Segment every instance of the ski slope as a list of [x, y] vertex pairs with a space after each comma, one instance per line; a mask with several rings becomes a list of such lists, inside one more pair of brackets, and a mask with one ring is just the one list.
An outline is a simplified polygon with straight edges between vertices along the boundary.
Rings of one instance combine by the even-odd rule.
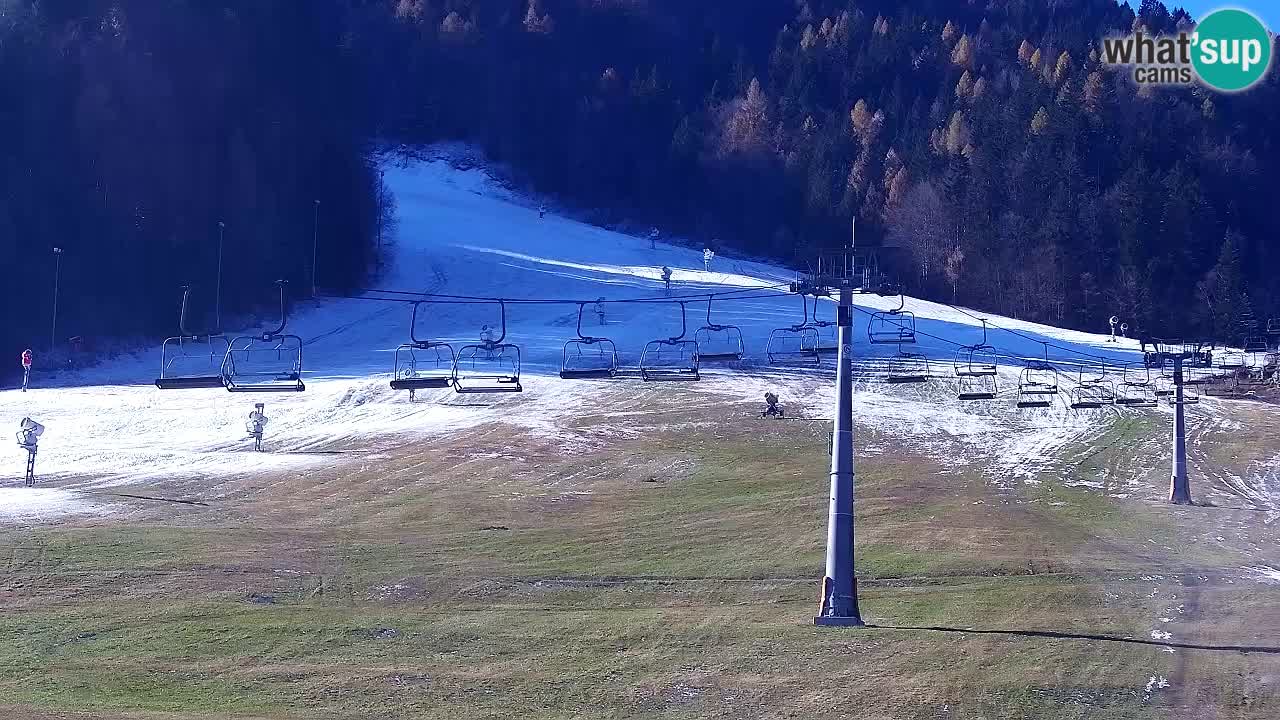
[[[305, 340], [305, 394], [250, 396], [218, 390], [159, 391], [152, 384], [160, 364], [158, 346], [109, 361], [93, 369], [56, 378], [57, 385], [0, 391], [0, 421], [14, 428], [24, 415], [46, 424], [37, 467], [40, 489], [21, 489], [22, 452], [11, 443], [4, 453], [0, 520], [43, 521], [63, 513], [111, 512], [110, 503], [87, 499], [86, 491], [156, 479], [185, 478], [215, 487], [219, 478], [256, 473], [277, 473], [373, 457], [413, 438], [459, 432], [497, 421], [537, 432], [564, 434], [555, 418], [571, 417], [631, 380], [582, 382], [558, 378], [563, 343], [575, 336], [577, 304], [507, 305], [507, 339], [523, 348], [525, 393], [469, 399], [446, 391], [419, 391], [417, 404], [388, 388], [396, 346], [409, 340], [409, 305], [362, 297], [298, 301], [288, 328]], [[826, 417], [831, 396], [832, 360], [821, 371], [789, 372], [766, 367], [763, 348], [771, 330], [800, 323], [800, 299], [780, 293], [795, 273], [768, 264], [719, 257], [704, 271], [701, 251], [622, 234], [549, 213], [539, 219], [537, 201], [510, 190], [481, 167], [458, 168], [458, 147], [446, 147], [418, 160], [387, 164], [385, 179], [397, 198], [398, 230], [377, 289], [530, 300], [551, 298], [583, 301], [664, 298], [660, 268], [673, 268], [673, 297], [735, 291], [751, 299], [715, 301], [712, 321], [741, 327], [748, 356], [741, 369], [707, 366], [704, 382], [680, 385], [691, 403], [752, 409], [767, 389], [813, 417]], [[1096, 425], [1086, 412], [1016, 413], [1007, 391], [1017, 383], [1017, 362], [1011, 359], [999, 378], [1006, 395], [996, 402], [957, 404], [949, 378], [956, 345], [982, 341], [981, 314], [907, 297], [906, 309], [916, 314], [920, 343], [912, 350], [929, 355], [939, 380], [922, 387], [858, 386], [857, 421], [891, 429], [947, 456], [957, 444], [992, 455], [997, 467], [1034, 475], [1034, 458], [1048, 455]], [[1139, 362], [1138, 343], [987, 315], [993, 325], [1025, 334], [989, 329], [988, 341], [1010, 357], [1042, 357], [1046, 341], [1055, 360], [1074, 363], [1104, 356], [1114, 364]], [[681, 333], [679, 305], [609, 302], [603, 327], [587, 307], [586, 333], [610, 337], [617, 344], [621, 364], [635, 366], [646, 341]], [[499, 322], [496, 304], [432, 304], [420, 324], [418, 333], [458, 345], [478, 340], [481, 326]], [[868, 312], [896, 308], [899, 299], [856, 295], [855, 353], [892, 354], [897, 348], [866, 345]], [[257, 400], [268, 404], [267, 453], [254, 453], [244, 439], [244, 419]], [[686, 308], [689, 334], [706, 322], [706, 300], [691, 299]], [[834, 320], [834, 304], [825, 300], [818, 311], [820, 319]]]

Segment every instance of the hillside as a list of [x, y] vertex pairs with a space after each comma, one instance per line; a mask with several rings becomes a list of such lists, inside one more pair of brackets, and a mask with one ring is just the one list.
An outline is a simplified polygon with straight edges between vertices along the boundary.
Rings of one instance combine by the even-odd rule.
[[569, 0], [401, 0], [356, 11], [354, 42], [366, 52], [366, 75], [383, 135], [410, 139], [467, 138], [524, 173], [532, 184], [611, 220], [663, 227], [720, 246], [764, 254], [802, 267], [815, 246], [845, 241], [856, 217], [859, 243], [894, 246], [885, 259], [914, 294], [1023, 318], [1097, 331], [1115, 313], [1148, 334], [1239, 339], [1255, 322], [1280, 313], [1280, 285], [1274, 273], [1280, 224], [1269, 200], [1280, 157], [1273, 130], [1280, 117], [1280, 72], [1239, 96], [1178, 87], [1142, 90], [1098, 60], [1100, 38], [1137, 29], [1159, 35], [1187, 25], [1189, 17], [1150, 0], [1134, 11], [1111, 0], [953, 2], [850, 0], [769, 0], [747, 6], [732, 0], [581, 3]]
[[[36, 488], [0, 487], [0, 543], [8, 557], [0, 584], [0, 713], [19, 718], [354, 720], [375, 711], [384, 718], [863, 717], [1161, 718], [1212, 715], [1261, 720], [1275, 716], [1277, 543], [1279, 508], [1274, 405], [1207, 397], [1187, 411], [1194, 506], [1168, 505], [1169, 408], [1068, 409], [1072, 364], [1106, 359], [1117, 383], [1137, 344], [991, 315], [989, 339], [1002, 353], [996, 400], [958, 402], [953, 343], [982, 339], [971, 310], [908, 298], [933, 376], [910, 387], [859, 375], [854, 404], [858, 466], [857, 559], [866, 629], [813, 628], [827, 495], [832, 363], [804, 368], [770, 365], [762, 352], [769, 330], [799, 321], [798, 298], [769, 289], [791, 275], [785, 268], [720, 256], [705, 270], [699, 252], [537, 211], [542, 200], [514, 190], [475, 153], [449, 146], [381, 165], [397, 201], [398, 234], [377, 288], [298, 304], [288, 326], [303, 338], [306, 392], [248, 396], [215, 389], [163, 392], [151, 384], [161, 361], [155, 348], [81, 372], [38, 375], [31, 391], [0, 390], [0, 416], [44, 421]], [[396, 346], [408, 339], [409, 308], [392, 291], [436, 293], [418, 332], [462, 345], [495, 320], [496, 305], [441, 295], [509, 299], [508, 338], [523, 348], [523, 392], [488, 396], [422, 389], [414, 400], [389, 388]], [[644, 382], [632, 372], [643, 343], [680, 332], [675, 299], [714, 293], [713, 318], [743, 329], [744, 361], [706, 365], [700, 382]], [[605, 323], [589, 314], [584, 330], [616, 340], [624, 371], [614, 380], [563, 380], [557, 376], [564, 341], [576, 335], [576, 304], [517, 302], [603, 298]], [[1015, 409], [1021, 356], [1045, 352], [1063, 371], [1063, 394], [1042, 410]], [[860, 365], [898, 350], [866, 343], [869, 314], [897, 300], [859, 295], [853, 348]], [[260, 400], [270, 418], [263, 454], [244, 442], [244, 416]], [[759, 417], [763, 392], [780, 394], [787, 419]], [[664, 263], [675, 271], [670, 299], [659, 280]]]

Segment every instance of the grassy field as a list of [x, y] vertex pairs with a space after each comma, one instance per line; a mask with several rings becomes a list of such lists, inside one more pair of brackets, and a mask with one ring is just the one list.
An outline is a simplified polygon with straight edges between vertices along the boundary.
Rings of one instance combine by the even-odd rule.
[[[825, 536], [827, 425], [692, 416], [676, 418], [685, 429], [574, 446], [493, 425], [469, 436], [403, 446], [389, 460], [274, 478], [243, 478], [220, 487], [217, 499], [178, 482], [128, 490], [150, 496], [204, 499], [206, 506], [129, 502], [113, 514], [0, 532], [0, 716], [40, 718], [686, 718], [1272, 718], [1280, 716], [1277, 590], [1241, 578], [1239, 571], [1275, 547], [1275, 528], [1249, 509], [1168, 506], [1145, 498], [1117, 499], [1070, 481], [1115, 472], [1166, 429], [1142, 419], [1117, 422], [1093, 451], [1064, 455], [1064, 469], [1011, 489], [991, 484], [980, 467], [947, 467], [888, 438], [863, 434], [858, 440], [891, 450], [860, 461], [858, 479], [858, 564], [865, 629], [814, 629]], [[1240, 442], [1231, 451], [1265, 453], [1267, 444]], [[1151, 497], [1160, 495], [1161, 472], [1151, 471]], [[1224, 526], [1249, 529], [1208, 541]]]

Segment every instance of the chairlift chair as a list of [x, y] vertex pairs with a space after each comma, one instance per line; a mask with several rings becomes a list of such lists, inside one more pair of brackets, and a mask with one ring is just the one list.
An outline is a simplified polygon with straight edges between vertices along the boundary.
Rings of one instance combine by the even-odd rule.
[[957, 377], [993, 377], [998, 373], [996, 349], [987, 343], [987, 324], [986, 319], [982, 320], [983, 334], [983, 341], [974, 345], [961, 347], [954, 357], [953, 365]]
[[441, 389], [455, 386], [457, 357], [452, 346], [447, 343], [418, 338], [416, 334], [418, 310], [424, 301], [413, 302], [411, 314], [410, 341], [399, 346], [395, 353], [393, 378], [390, 383], [391, 389], [400, 391], [407, 390], [411, 392], [424, 389]]
[[868, 339], [871, 344], [914, 344], [916, 340], [916, 323], [914, 314], [904, 310], [905, 304], [905, 295], [899, 295], [900, 301], [899, 307], [888, 311], [881, 311], [873, 313], [868, 323], [867, 330]]
[[285, 333], [287, 321], [286, 280], [278, 280], [280, 322], [276, 327], [259, 335], [237, 337], [230, 342], [221, 367], [221, 376], [226, 389], [231, 392], [265, 393], [306, 391], [302, 380], [303, 362], [303, 341], [299, 336]]
[[1085, 365], [1080, 365], [1078, 384], [1072, 391], [1070, 408], [1075, 409], [1095, 409], [1114, 404], [1116, 400], [1115, 384], [1107, 378], [1105, 368], [1101, 368], [1101, 375], [1086, 377], [1085, 372]]
[[480, 343], [465, 345], [459, 348], [455, 365], [454, 387], [457, 393], [468, 394], [522, 392], [520, 373], [521, 369], [521, 351], [518, 345], [505, 342], [506, 330], [505, 302], [499, 299], [500, 317], [500, 335], [496, 338], [484, 338]]
[[582, 323], [586, 303], [579, 303], [577, 323], [577, 337], [565, 343], [563, 350], [560, 377], [564, 379], [604, 379], [616, 377], [618, 362], [615, 342], [606, 338], [588, 336], [583, 333]]
[[960, 375], [957, 379], [958, 386], [957, 399], [963, 401], [994, 400], [998, 394], [996, 375]]
[[839, 332], [837, 322], [830, 320], [818, 320], [819, 295], [814, 295], [814, 300], [811, 325], [815, 330], [818, 336], [817, 351], [820, 355], [838, 353], [839, 347]]
[[1265, 336], [1254, 336], [1245, 338], [1243, 345], [1244, 352], [1248, 354], [1265, 353], [1270, 350], [1269, 344]]
[[1149, 367], [1134, 365], [1125, 365], [1123, 375], [1114, 400], [1115, 405], [1133, 407], [1152, 407], [1158, 405], [1155, 382], [1151, 376]]
[[744, 354], [743, 336], [740, 328], [732, 325], [721, 325], [713, 322], [711, 316], [712, 295], [707, 297], [707, 305], [706, 324], [694, 332], [694, 341], [698, 344], [700, 362], [740, 362]]
[[776, 329], [771, 332], [766, 344], [766, 357], [771, 364], [786, 365], [818, 365], [822, 362], [819, 352], [820, 338], [818, 330], [810, 323], [807, 297], [801, 294], [802, 306], [804, 311], [802, 323], [783, 328]]
[[679, 302], [681, 314], [681, 334], [672, 337], [650, 341], [645, 346], [642, 352], [640, 363], [641, 377], [646, 381], [675, 381], [684, 380], [695, 381], [700, 379], [700, 353], [697, 341], [687, 337], [686, 303]]
[[1048, 408], [1052, 406], [1054, 399], [1059, 393], [1059, 387], [1057, 373], [1053, 366], [1045, 362], [1035, 362], [1027, 365], [1022, 371], [1019, 378], [1019, 393], [1016, 406], [1023, 409], [1032, 408]]
[[918, 353], [906, 353], [899, 344], [898, 352], [889, 359], [887, 372], [884, 378], [886, 383], [895, 384], [912, 384], [928, 382], [931, 377], [930, 367], [926, 356]]
[[161, 370], [154, 383], [159, 390], [223, 388], [224, 382], [221, 372], [221, 364], [230, 344], [218, 329], [205, 335], [194, 334], [187, 328], [187, 316], [190, 286], [183, 286], [179, 323], [180, 335], [168, 338], [162, 344]]
[[1247, 366], [1247, 358], [1243, 352], [1232, 350], [1224, 350], [1219, 356], [1217, 367], [1226, 370], [1235, 370], [1243, 368]]

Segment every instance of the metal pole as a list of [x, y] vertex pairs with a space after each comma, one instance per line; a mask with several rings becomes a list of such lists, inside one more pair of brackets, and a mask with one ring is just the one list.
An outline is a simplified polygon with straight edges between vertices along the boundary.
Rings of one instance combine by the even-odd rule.
[[1187, 505], [1192, 504], [1189, 487], [1189, 480], [1187, 472], [1186, 442], [1185, 437], [1183, 355], [1177, 355], [1173, 358], [1174, 364], [1174, 382], [1175, 386], [1174, 407], [1175, 420], [1174, 429], [1173, 463], [1171, 477], [1171, 487], [1170, 502], [1174, 504]]
[[62, 253], [62, 249], [54, 246], [53, 251], [55, 255], [55, 281], [53, 297], [50, 350], [53, 351], [56, 346], [56, 327], [60, 272], [60, 257]]
[[219, 238], [217, 264], [215, 315], [215, 329], [220, 332], [221, 328], [220, 301], [222, 269], [222, 258], [225, 224], [221, 219], [218, 223], [219, 229]]
[[317, 294], [316, 270], [318, 239], [318, 215], [320, 202], [317, 198], [314, 203], [313, 240], [313, 253], [311, 278], [312, 294], [313, 299]]
[[382, 246], [383, 199], [383, 178], [385, 174], [385, 170], [380, 170], [379, 175], [378, 213], [377, 226], [378, 235], [377, 246], [380, 261], [381, 258]]
[[840, 290], [840, 300], [837, 316], [839, 346], [837, 364], [837, 386], [830, 477], [830, 498], [826, 564], [820, 612], [814, 619], [815, 625], [838, 626], [863, 626], [858, 606], [855, 570], [854, 496], [855, 474], [852, 405], [852, 290], [844, 285]]

